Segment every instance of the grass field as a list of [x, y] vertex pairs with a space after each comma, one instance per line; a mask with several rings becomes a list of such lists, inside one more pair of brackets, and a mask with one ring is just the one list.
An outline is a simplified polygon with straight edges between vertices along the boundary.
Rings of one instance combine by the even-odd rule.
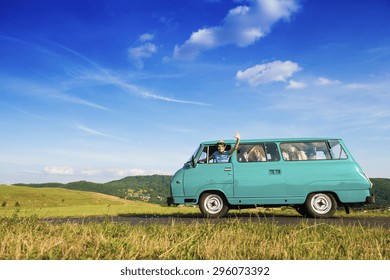
[[[18, 260], [23, 259], [111, 259], [116, 260], [155, 259], [212, 260], [270, 259], [283, 260], [390, 260], [390, 230], [379, 227], [367, 228], [355, 225], [351, 226], [330, 225], [319, 221], [313, 225], [303, 218], [301, 223], [294, 225], [276, 225], [272, 220], [260, 223], [244, 222], [237, 219], [230, 219], [217, 223], [194, 223], [189, 225], [173, 222], [167, 225], [140, 225], [132, 226], [110, 222], [77, 224], [70, 223], [62, 224], [50, 224], [39, 219], [45, 217], [56, 217], [131, 214], [155, 214], [162, 215], [199, 213], [198, 208], [186, 207], [166, 207], [140, 202], [128, 201], [113, 197], [99, 194], [58, 189], [35, 189], [19, 187], [0, 186], [0, 220], [0, 259]], [[256, 209], [251, 211], [254, 215], [272, 211], [277, 214], [290, 215], [298, 215], [293, 209], [279, 210]], [[390, 215], [386, 213], [368, 212], [370, 213], [353, 213], [353, 215]], [[346, 215], [339, 211], [336, 215]]]
[[365, 228], [358, 226], [335, 226], [323, 223], [312, 225], [303, 222], [297, 225], [287, 225], [279, 226], [270, 222], [260, 223], [250, 223], [233, 220], [215, 224], [207, 223], [156, 225], [143, 225], [131, 226], [109, 222], [101, 223], [75, 224], [71, 223], [56, 225], [47, 223], [31, 218], [3, 218], [0, 223], [0, 259], [94, 259], [133, 260], [142, 259], [223, 260], [227, 259], [234, 260], [246, 259], [309, 260], [329, 259], [334, 260], [390, 260], [390, 231], [382, 228]]
[[92, 192], [76, 191], [64, 189], [50, 188], [40, 188], [5, 186], [0, 184], [0, 217], [10, 217], [17, 213], [18, 217], [28, 217], [32, 216], [45, 217], [76, 217], [97, 216], [127, 214], [174, 214], [179, 213], [183, 214], [198, 213], [198, 209], [190, 207], [163, 207], [160, 205], [135, 201], [124, 200], [117, 197]]

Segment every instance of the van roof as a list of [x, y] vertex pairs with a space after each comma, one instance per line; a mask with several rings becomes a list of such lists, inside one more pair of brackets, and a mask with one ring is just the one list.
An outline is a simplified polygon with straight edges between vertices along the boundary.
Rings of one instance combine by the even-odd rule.
[[[240, 144], [248, 143], [261, 142], [288, 142], [317, 141], [338, 140], [342, 140], [339, 138], [269, 138], [267, 139], [242, 139], [240, 140]], [[203, 141], [205, 142], [200, 143], [204, 145], [209, 145], [216, 144], [220, 141], [223, 139], [218, 140]], [[224, 139], [222, 140], [227, 144], [234, 144], [236, 141], [236, 139], [228, 139], [226, 140]]]

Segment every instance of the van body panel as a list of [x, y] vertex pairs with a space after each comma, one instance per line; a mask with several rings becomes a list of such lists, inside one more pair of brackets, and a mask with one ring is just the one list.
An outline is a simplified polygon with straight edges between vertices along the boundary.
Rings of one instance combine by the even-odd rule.
[[246, 163], [235, 162], [234, 169], [234, 189], [233, 196], [227, 199], [235, 204], [272, 204], [285, 202], [286, 195], [286, 190], [283, 166], [281, 162], [244, 162]]
[[185, 168], [184, 173], [184, 186], [185, 184], [184, 193], [184, 197], [193, 197], [198, 200], [199, 196], [205, 191], [211, 190], [223, 192], [226, 197], [231, 197], [233, 194], [233, 167], [232, 163], [220, 163], [218, 164], [199, 164], [195, 167], [191, 167]]

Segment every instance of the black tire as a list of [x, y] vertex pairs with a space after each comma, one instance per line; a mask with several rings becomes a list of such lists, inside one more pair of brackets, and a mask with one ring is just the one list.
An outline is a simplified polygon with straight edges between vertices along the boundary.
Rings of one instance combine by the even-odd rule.
[[309, 194], [306, 200], [305, 205], [306, 211], [308, 216], [314, 218], [328, 218], [332, 217], [335, 212], [337, 208], [337, 204], [336, 200], [332, 194], [328, 193], [311, 193], [313, 194]]
[[229, 210], [229, 207], [224, 197], [221, 195], [217, 193], [216, 193], [207, 192], [202, 194], [200, 198], [199, 205], [200, 210], [204, 216], [204, 217], [211, 218], [220, 218], [226, 215], [226, 214]]
[[309, 214], [307, 214], [306, 206], [303, 204], [301, 205], [299, 205], [295, 207], [296, 211], [302, 216], [305, 217]]

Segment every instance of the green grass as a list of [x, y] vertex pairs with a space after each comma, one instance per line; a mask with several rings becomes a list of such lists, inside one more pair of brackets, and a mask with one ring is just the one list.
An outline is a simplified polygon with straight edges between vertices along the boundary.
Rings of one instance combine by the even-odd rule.
[[111, 222], [80, 224], [69, 223], [63, 224], [51, 224], [32, 218], [22, 218], [14, 217], [0, 219], [0, 259], [54, 259], [58, 260], [81, 259], [143, 260], [148, 259], [217, 260], [266, 259], [275, 260], [388, 260], [390, 256], [390, 231], [382, 228], [364, 228], [360, 226], [338, 226], [321, 223], [310, 225], [304, 220], [298, 225], [277, 225], [271, 222], [242, 222], [234, 219], [215, 224], [207, 223], [194, 223], [190, 225], [173, 222], [167, 225], [141, 225], [131, 226]]

